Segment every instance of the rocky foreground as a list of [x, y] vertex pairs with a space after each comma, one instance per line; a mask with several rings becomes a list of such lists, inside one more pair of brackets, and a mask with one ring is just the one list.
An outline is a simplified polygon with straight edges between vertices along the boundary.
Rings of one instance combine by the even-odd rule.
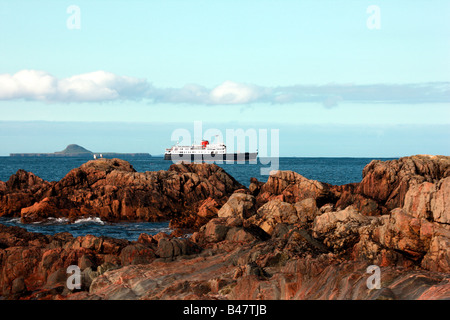
[[[93, 215], [107, 221], [134, 220], [156, 221], [169, 220], [174, 231], [170, 236], [163, 233], [153, 236], [142, 234], [136, 242], [89, 235], [75, 238], [66, 232], [50, 236], [28, 232], [20, 228], [0, 225], [0, 295], [5, 299], [450, 299], [450, 156], [413, 156], [385, 162], [373, 161], [364, 168], [362, 182], [337, 186], [307, 179], [294, 171], [274, 171], [265, 183], [252, 179], [249, 188], [243, 186], [215, 164], [178, 164], [165, 171], [138, 173], [128, 163], [118, 159], [90, 161], [71, 171], [58, 182], [47, 182], [31, 173], [20, 170], [6, 182], [0, 182], [0, 216], [19, 217], [26, 223], [54, 217], [80, 218]], [[81, 270], [81, 289], [68, 290], [66, 268], [76, 264]], [[381, 289], [368, 289], [367, 281], [370, 276], [366, 268], [376, 264], [381, 270]]]

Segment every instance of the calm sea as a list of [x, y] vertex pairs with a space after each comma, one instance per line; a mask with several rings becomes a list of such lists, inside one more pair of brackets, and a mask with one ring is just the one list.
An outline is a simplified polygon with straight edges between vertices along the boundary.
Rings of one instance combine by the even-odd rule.
[[[269, 169], [291, 170], [299, 173], [307, 178], [336, 185], [358, 182], [362, 180], [362, 169], [375, 158], [304, 158], [283, 157], [278, 159], [278, 164], [272, 159], [263, 159], [256, 164], [218, 164], [242, 184], [248, 187], [250, 182], [250, 178], [254, 177], [263, 182], [267, 181], [268, 176], [263, 173]], [[81, 219], [75, 223], [69, 224], [63, 219], [51, 219], [43, 223], [30, 224], [28, 225], [20, 223], [19, 219], [0, 218], [0, 223], [7, 225], [15, 225], [25, 228], [30, 231], [51, 234], [67, 231], [76, 236], [88, 234], [101, 235], [132, 240], [137, 240], [140, 233], [156, 234], [161, 231], [169, 233], [168, 222], [158, 223], [107, 223], [96, 218], [88, 219]], [[64, 177], [71, 169], [78, 167], [91, 159], [83, 158], [47, 158], [35, 157], [29, 158], [7, 157], [0, 157], [0, 180], [7, 181], [11, 175], [22, 169], [29, 171], [47, 181], [57, 181]], [[138, 172], [167, 170], [172, 163], [161, 158], [141, 158], [123, 157], [123, 159], [129, 161]], [[386, 158], [376, 158], [382, 160], [391, 160]]]

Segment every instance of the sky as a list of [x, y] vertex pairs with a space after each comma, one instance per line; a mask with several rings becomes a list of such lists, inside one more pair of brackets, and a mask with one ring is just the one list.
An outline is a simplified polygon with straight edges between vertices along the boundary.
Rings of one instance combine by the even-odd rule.
[[269, 144], [268, 152], [282, 156], [304, 156], [395, 157], [416, 154], [450, 154], [450, 1], [386, 1], [381, 0], [279, 1], [251, 0], [182, 1], [178, 0], [152, 1], [24, 1], [0, 0], [0, 156], [24, 152], [52, 152], [64, 149], [67, 144], [76, 143], [94, 151], [162, 153], [175, 142], [173, 135], [177, 129], [194, 130], [194, 121], [201, 121], [203, 131], [214, 129], [222, 131], [242, 129], [256, 132], [278, 130], [277, 146], [258, 134], [258, 144]]

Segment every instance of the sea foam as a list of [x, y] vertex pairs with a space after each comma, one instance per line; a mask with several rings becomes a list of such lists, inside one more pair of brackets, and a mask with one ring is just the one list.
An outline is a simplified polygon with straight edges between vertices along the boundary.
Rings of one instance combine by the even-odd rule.
[[75, 224], [80, 223], [96, 223], [102, 225], [103, 225], [106, 223], [103, 221], [98, 217], [88, 217], [86, 218], [81, 218], [74, 221]]

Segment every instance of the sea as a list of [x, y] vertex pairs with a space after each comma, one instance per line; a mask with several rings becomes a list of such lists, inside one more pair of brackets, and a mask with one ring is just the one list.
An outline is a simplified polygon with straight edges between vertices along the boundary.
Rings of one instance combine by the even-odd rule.
[[[394, 158], [347, 158], [343, 157], [335, 158], [322, 157], [318, 158], [308, 157], [281, 157], [276, 159], [264, 158], [258, 159], [257, 163], [229, 163], [217, 164], [242, 184], [248, 187], [250, 183], [250, 178], [254, 177], [263, 182], [267, 181], [268, 175], [271, 170], [289, 170], [294, 171], [308, 178], [335, 185], [339, 185], [361, 181], [363, 168], [373, 160], [390, 160]], [[84, 218], [71, 223], [64, 219], [49, 219], [43, 222], [27, 224], [21, 223], [19, 218], [0, 217], [0, 224], [23, 227], [29, 231], [52, 235], [61, 232], [69, 232], [75, 237], [90, 234], [97, 236], [105, 236], [136, 241], [141, 233], [145, 233], [153, 235], [160, 232], [170, 233], [169, 222], [128, 222], [112, 223], [101, 220], [97, 217]], [[17, 170], [22, 169], [33, 173], [43, 179], [49, 181], [57, 181], [61, 179], [71, 170], [90, 160], [84, 157], [77, 158], [25, 157], [0, 157], [0, 180], [7, 181]], [[159, 157], [138, 158], [125, 156], [121, 159], [128, 161], [138, 172], [168, 170], [172, 162]]]

